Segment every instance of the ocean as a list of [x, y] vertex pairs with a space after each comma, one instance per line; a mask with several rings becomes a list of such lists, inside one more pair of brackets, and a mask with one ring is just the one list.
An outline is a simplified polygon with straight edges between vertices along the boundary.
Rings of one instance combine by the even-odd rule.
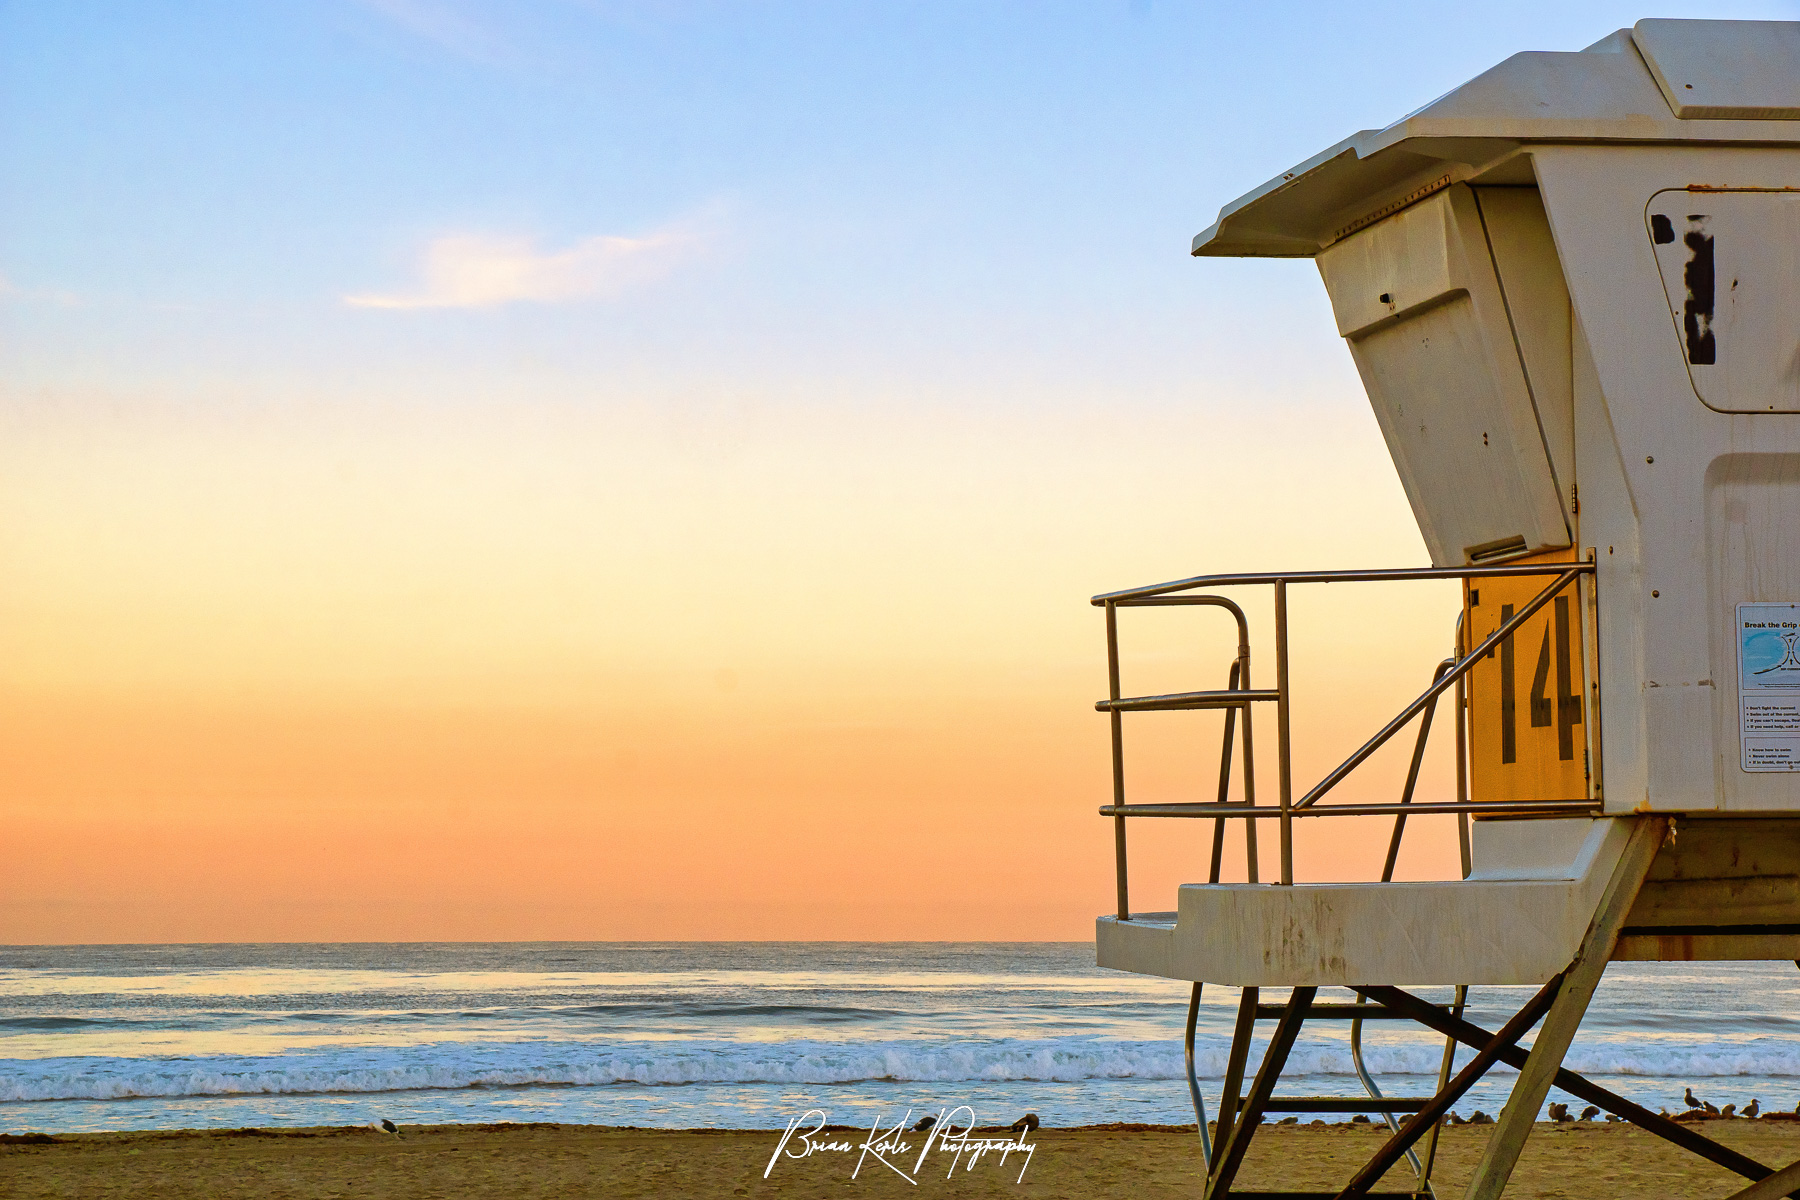
[[[649, 1127], [779, 1128], [815, 1108], [835, 1123], [865, 1126], [967, 1105], [981, 1123], [1007, 1123], [1032, 1110], [1048, 1125], [1192, 1122], [1180, 1047], [1189, 987], [1095, 968], [1091, 943], [506, 943], [0, 947], [0, 1132], [452, 1122], [557, 1122]], [[1679, 1111], [1686, 1086], [1720, 1106], [1758, 1099], [1768, 1111], [1800, 1106], [1800, 971], [1791, 963], [1614, 964], [1609, 969], [1567, 1064], [1643, 1105]], [[1366, 1024], [1366, 1061], [1388, 1095], [1429, 1094], [1441, 1054], [1441, 1039], [1387, 1022]], [[1360, 1095], [1343, 1022], [1306, 1027], [1281, 1090], [1294, 1095]], [[1205, 990], [1197, 1058], [1214, 1114], [1237, 993]], [[1479, 987], [1471, 995], [1471, 1020], [1495, 1029], [1532, 989]], [[1514, 1075], [1498, 1070], [1461, 1102], [1458, 1113], [1497, 1113]]]

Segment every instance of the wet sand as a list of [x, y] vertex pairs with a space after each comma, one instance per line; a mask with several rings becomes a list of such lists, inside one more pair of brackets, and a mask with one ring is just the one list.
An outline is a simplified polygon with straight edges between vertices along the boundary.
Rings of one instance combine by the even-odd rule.
[[[1197, 1195], [1203, 1174], [1192, 1127], [1044, 1128], [1026, 1138], [1036, 1146], [1021, 1183], [1016, 1152], [1002, 1166], [993, 1155], [947, 1177], [950, 1155], [934, 1154], [915, 1185], [870, 1161], [853, 1182], [857, 1154], [832, 1151], [777, 1161], [766, 1180], [763, 1173], [781, 1135], [774, 1132], [645, 1130], [565, 1125], [411, 1126], [398, 1138], [367, 1128], [151, 1132], [61, 1135], [47, 1142], [0, 1139], [0, 1194], [9, 1198], [70, 1197], [414, 1198], [712, 1197], [779, 1196], [805, 1200], [857, 1196], [1028, 1196], [1154, 1200]], [[1747, 1182], [1641, 1131], [1619, 1125], [1581, 1124], [1537, 1127], [1507, 1194], [1517, 1198], [1654, 1196], [1668, 1200], [1726, 1196]], [[1336, 1189], [1379, 1144], [1384, 1134], [1369, 1126], [1266, 1126], [1257, 1136], [1238, 1181], [1246, 1189]], [[1800, 1122], [1709, 1121], [1701, 1131], [1772, 1167], [1800, 1159]], [[1435, 1179], [1446, 1195], [1461, 1193], [1492, 1127], [1455, 1127], [1446, 1130]], [[1389, 1176], [1390, 1186], [1411, 1180], [1404, 1167]], [[847, 1131], [832, 1136], [860, 1144], [864, 1134]]]

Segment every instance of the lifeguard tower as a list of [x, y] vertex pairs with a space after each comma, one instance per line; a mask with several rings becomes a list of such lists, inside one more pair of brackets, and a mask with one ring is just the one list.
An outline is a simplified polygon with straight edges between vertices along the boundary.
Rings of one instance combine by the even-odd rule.
[[[1403, 1195], [1432, 1195], [1429, 1153], [1448, 1108], [1497, 1062], [1520, 1070], [1466, 1196], [1499, 1197], [1552, 1084], [1755, 1181], [1737, 1197], [1800, 1195], [1800, 1166], [1763, 1165], [1565, 1070], [1561, 1062], [1608, 960], [1800, 959], [1800, 285], [1800, 23], [1645, 20], [1578, 53], [1521, 53], [1387, 128], [1353, 135], [1227, 206], [1193, 244], [1194, 255], [1315, 258], [1432, 559], [1430, 568], [1203, 576], [1101, 595], [1109, 651], [1113, 789], [1118, 911], [1097, 921], [1100, 965], [1195, 983], [1188, 1028], [1189, 1073], [1209, 1175], [1205, 1196], [1227, 1196], [1264, 1114], [1282, 1111], [1384, 1111], [1393, 1136], [1336, 1196], [1364, 1196], [1407, 1155], [1418, 1179]], [[1310, 785], [1291, 771], [1287, 596], [1293, 588], [1426, 578], [1463, 581], [1456, 641], [1426, 690], [1338, 768]], [[1434, 1096], [1367, 1097], [1284, 1097], [1276, 1084], [1304, 1021], [1414, 1020], [1449, 1039]], [[1239, 649], [1218, 690], [1132, 697], [1120, 686], [1119, 625], [1130, 608], [1176, 605], [1216, 608], [1236, 622]], [[1222, 709], [1225, 747], [1217, 796], [1188, 803], [1131, 803], [1122, 736], [1130, 712]], [[1212, 820], [1210, 879], [1180, 887], [1176, 912], [1131, 911], [1126, 826], [1133, 817]], [[1292, 822], [1341, 815], [1392, 815], [1393, 839], [1380, 883], [1319, 884], [1293, 878]], [[1243, 989], [1215, 1133], [1210, 1139], [1191, 1058], [1201, 983]], [[1408, 815], [1453, 813], [1463, 828], [1462, 881], [1390, 883]], [[1381, 746], [1410, 729], [1413, 768], [1394, 803], [1331, 804], [1328, 793]], [[1277, 823], [1280, 880], [1258, 884], [1253, 835], [1247, 884], [1219, 883], [1223, 827]], [[1414, 797], [1422, 754], [1439, 704], [1451, 710], [1458, 768], [1454, 799]], [[1496, 1032], [1462, 1019], [1464, 986], [1541, 984], [1534, 998]], [[1219, 590], [1262, 589], [1273, 608], [1272, 662], [1254, 677], [1246, 611]], [[1257, 796], [1251, 720], [1274, 719], [1275, 802]], [[1275, 1021], [1260, 1068], [1244, 1086], [1256, 1022]], [[1404, 988], [1453, 985], [1455, 1004], [1429, 1004]], [[1319, 986], [1352, 988], [1356, 1004], [1317, 1002]], [[1292, 988], [1285, 1004], [1260, 1003], [1260, 987]], [[1453, 1075], [1452, 1044], [1476, 1051]]]

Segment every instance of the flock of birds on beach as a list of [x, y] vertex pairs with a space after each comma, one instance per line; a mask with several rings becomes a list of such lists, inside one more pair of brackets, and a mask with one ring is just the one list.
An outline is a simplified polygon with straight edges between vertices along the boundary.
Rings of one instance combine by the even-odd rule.
[[[1727, 1104], [1722, 1110], [1710, 1103], [1696, 1096], [1690, 1085], [1685, 1089], [1684, 1098], [1689, 1119], [1708, 1119], [1712, 1118], [1727, 1119], [1734, 1117], [1756, 1118], [1763, 1114], [1759, 1099], [1754, 1098], [1740, 1110], [1736, 1105]], [[1670, 1115], [1665, 1111], [1663, 1115]]]
[[[1759, 1099], [1754, 1098], [1740, 1110], [1736, 1104], [1727, 1104], [1722, 1109], [1698, 1097], [1689, 1085], [1684, 1094], [1686, 1111], [1672, 1119], [1687, 1121], [1717, 1119], [1756, 1118], [1764, 1114]], [[1590, 1104], [1577, 1115], [1572, 1115], [1567, 1104], [1553, 1103], [1548, 1106], [1547, 1115], [1552, 1122], [1559, 1124], [1594, 1120], [1602, 1116], [1602, 1109]], [[1448, 1117], [1453, 1124], [1490, 1124], [1493, 1119], [1479, 1110], [1467, 1121], [1452, 1113]], [[1609, 1123], [1625, 1123], [1625, 1118], [1607, 1112], [1603, 1117]], [[1673, 1115], [1665, 1109], [1660, 1114], [1668, 1119]]]
[[[1721, 1109], [1695, 1095], [1689, 1085], [1683, 1095], [1688, 1110], [1681, 1116], [1689, 1120], [1756, 1118], [1762, 1114], [1760, 1099], [1754, 1098], [1740, 1110], [1734, 1103]], [[1550, 1120], [1558, 1124], [1593, 1120], [1602, 1114], [1598, 1106], [1590, 1105], [1573, 1117], [1567, 1104], [1551, 1103], [1547, 1111]], [[1456, 1125], [1491, 1125], [1495, 1119], [1478, 1109], [1467, 1119], [1454, 1112], [1447, 1114], [1449, 1123]], [[1041, 1126], [1036, 1112], [1028, 1112], [1008, 1128], [1015, 1134], [1031, 1133]], [[399, 1128], [389, 1119], [384, 1118], [370, 1125], [397, 1138], [401, 1136]], [[912, 1128], [912, 1132], [928, 1132], [937, 1123], [937, 1117], [928, 1115], [920, 1119]], [[1356, 1114], [1350, 1119], [1353, 1124], [1372, 1123], [1366, 1114]], [[1624, 1119], [1608, 1112], [1605, 1116], [1606, 1122], [1621, 1123]], [[1287, 1117], [1278, 1124], [1297, 1124], [1298, 1117]], [[1665, 1108], [1660, 1115], [1670, 1116]]]
[[[1722, 1109], [1696, 1096], [1689, 1085], [1684, 1094], [1686, 1112], [1674, 1116], [1665, 1109], [1660, 1112], [1663, 1117], [1685, 1122], [1719, 1119], [1758, 1118], [1764, 1114], [1759, 1099], [1754, 1098], [1740, 1110], [1736, 1104], [1728, 1104]], [[1552, 1122], [1560, 1124], [1594, 1120], [1602, 1115], [1602, 1109], [1590, 1104], [1577, 1115], [1571, 1115], [1568, 1104], [1553, 1103], [1548, 1106], [1547, 1115]], [[1494, 1123], [1494, 1118], [1478, 1109], [1467, 1119], [1452, 1111], [1446, 1115], [1449, 1123], [1455, 1125], [1484, 1125]], [[1356, 1114], [1351, 1119], [1351, 1124], [1372, 1124], [1367, 1114]], [[1603, 1118], [1610, 1123], [1625, 1123], [1625, 1118], [1607, 1112]], [[1297, 1116], [1282, 1119], [1278, 1124], [1298, 1124]], [[1800, 1120], [1800, 1109], [1792, 1117]], [[1312, 1124], [1321, 1124], [1325, 1122], [1316, 1120]]]
[[[1754, 1098], [1740, 1110], [1736, 1104], [1727, 1104], [1722, 1109], [1695, 1095], [1689, 1085], [1684, 1092], [1685, 1112], [1672, 1118], [1681, 1121], [1744, 1118], [1756, 1119], [1764, 1114], [1758, 1098]], [[1566, 1104], [1550, 1104], [1547, 1114], [1554, 1123], [1565, 1123], [1577, 1120], [1586, 1121], [1595, 1119], [1602, 1111], [1596, 1106], [1590, 1105], [1577, 1116], [1571, 1116]], [[1621, 1123], [1624, 1118], [1608, 1113], [1604, 1117], [1608, 1122]], [[1672, 1115], [1665, 1108], [1660, 1115], [1669, 1119]]]

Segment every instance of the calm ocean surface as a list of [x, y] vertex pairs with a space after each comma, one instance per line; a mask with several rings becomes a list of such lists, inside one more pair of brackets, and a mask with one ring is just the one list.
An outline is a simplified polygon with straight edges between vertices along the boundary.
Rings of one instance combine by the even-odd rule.
[[[669, 1127], [778, 1127], [812, 1107], [852, 1125], [968, 1103], [984, 1124], [1036, 1110], [1048, 1124], [1192, 1121], [1182, 1077], [1181, 1035], [1187, 986], [1096, 969], [1091, 944], [510, 943], [506, 944], [0, 947], [0, 1132], [336, 1124], [540, 1121]], [[1800, 1101], [1800, 969], [1774, 964], [1612, 964], [1568, 1064], [1641, 1103], [1678, 1110], [1684, 1086], [1715, 1102], [1793, 1110]], [[1429, 1093], [1442, 1047], [1437, 1039], [1372, 1021], [1364, 1038], [1370, 1065], [1389, 1094]], [[1309, 1026], [1293, 1056], [1284, 1093], [1359, 1095], [1343, 1024]], [[1215, 1106], [1236, 993], [1209, 988], [1202, 1017], [1200, 1067]], [[1472, 995], [1472, 1019], [1494, 1029], [1530, 989], [1484, 988]], [[1512, 1073], [1494, 1074], [1457, 1109], [1497, 1112]]]

